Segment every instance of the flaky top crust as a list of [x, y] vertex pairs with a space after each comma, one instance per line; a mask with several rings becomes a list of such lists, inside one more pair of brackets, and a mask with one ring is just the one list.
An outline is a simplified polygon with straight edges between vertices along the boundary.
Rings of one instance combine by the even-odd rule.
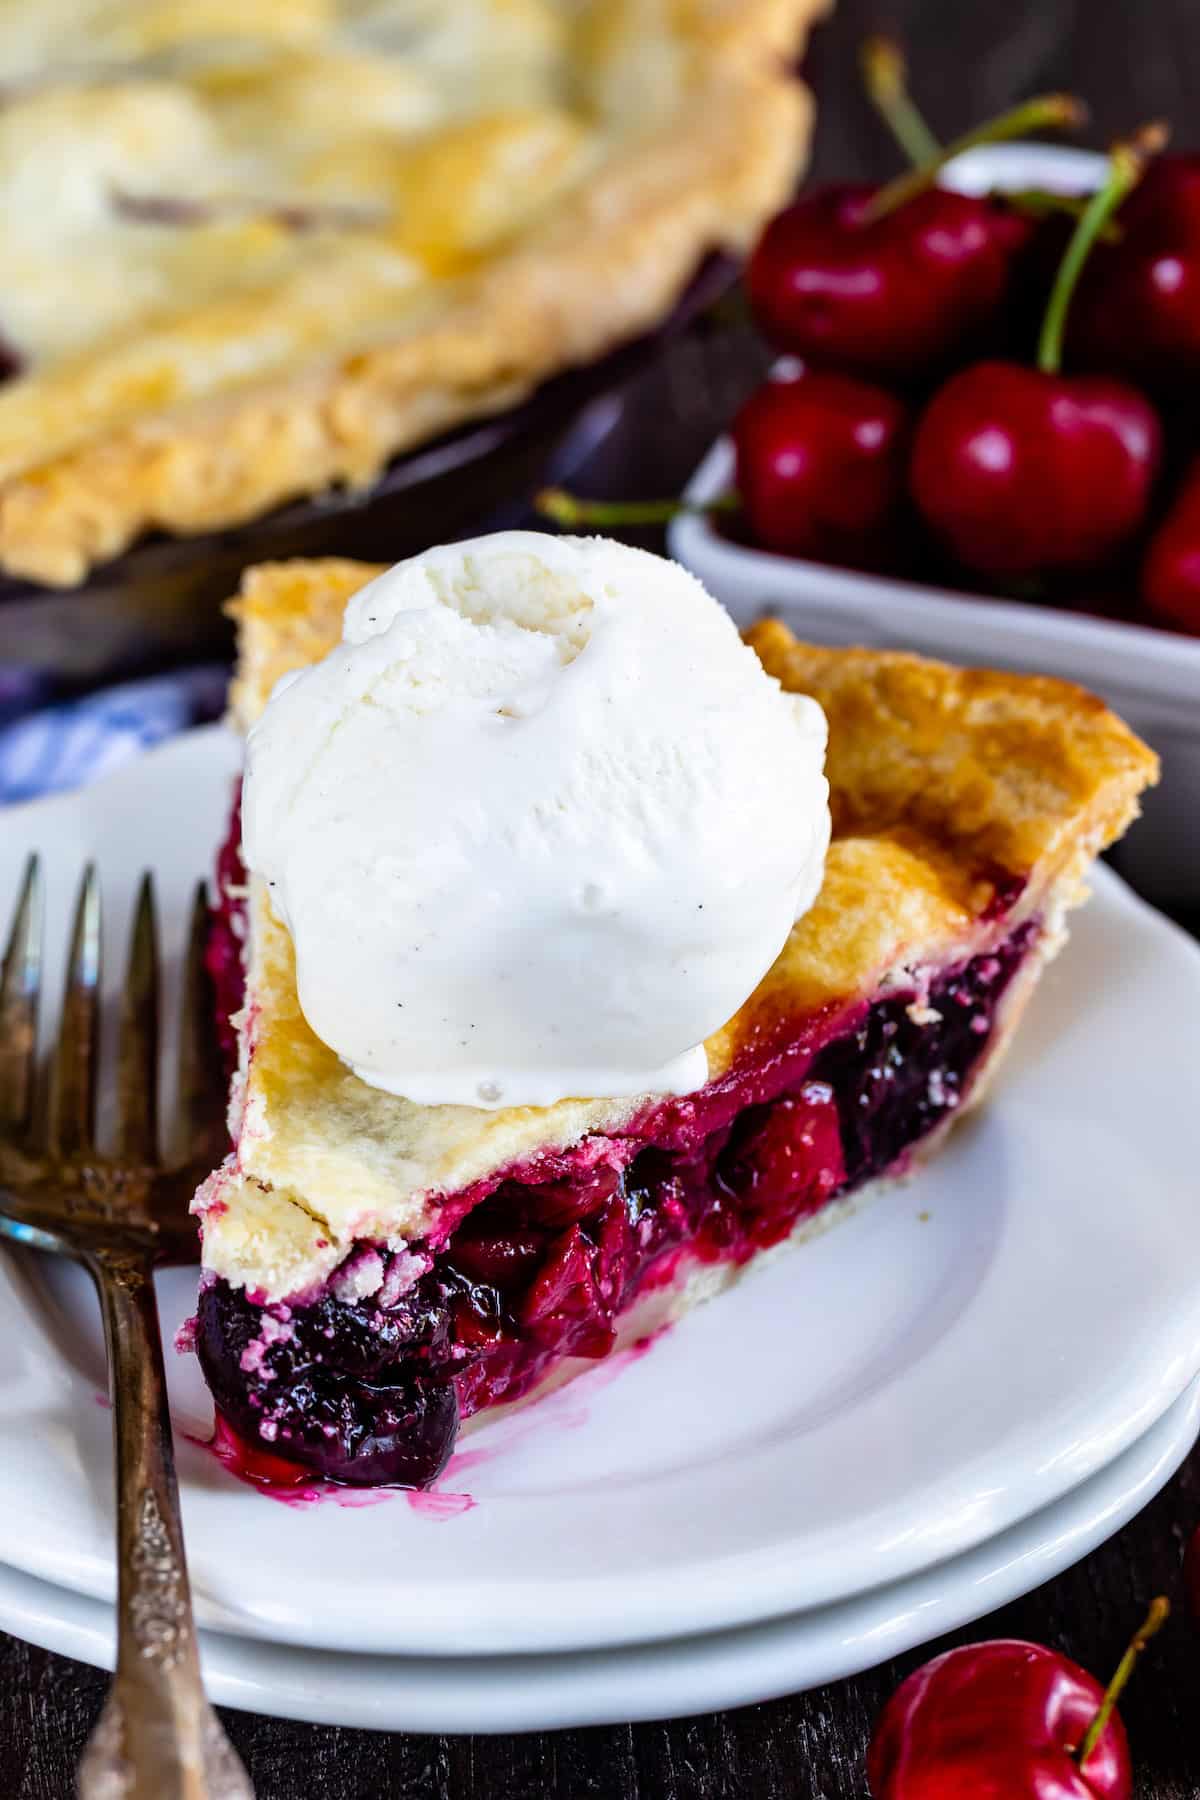
[[[812, 694], [827, 711], [833, 836], [821, 893], [754, 994], [707, 1046], [713, 1080], [817, 1012], [851, 1006], [900, 973], [969, 955], [1020, 917], [1053, 912], [1081, 897], [1087, 863], [1136, 814], [1138, 794], [1158, 773], [1155, 757], [1099, 700], [1068, 683], [952, 667], [896, 652], [823, 649], [801, 643], [774, 620], [747, 633], [768, 671], [790, 690]], [[648, 1097], [486, 1113], [463, 1107], [420, 1107], [368, 1087], [348, 1072], [309, 1029], [299, 1009], [290, 938], [274, 919], [260, 885], [251, 883], [252, 944], [243, 1035], [242, 1129], [236, 1157], [206, 1197], [222, 1201], [205, 1224], [205, 1262], [227, 1277], [283, 1295], [327, 1275], [357, 1237], [415, 1239], [435, 1228], [439, 1201], [496, 1170], [597, 1133], [619, 1132], [647, 1106]], [[236, 603], [242, 654], [231, 697], [235, 722], [250, 727], [280, 675], [320, 657], [338, 640], [345, 602], [378, 568], [342, 560], [261, 566], [248, 572]]]
[[800, 643], [780, 621], [766, 618], [745, 634], [768, 671], [786, 688], [815, 695], [826, 712], [831, 733], [827, 760], [835, 834], [913, 836], [928, 857], [944, 851], [957, 863], [1044, 877], [1115, 840], [1134, 816], [1137, 794], [1158, 779], [1158, 758], [1098, 697], [1073, 684], [1046, 677], [956, 667], [904, 653], [857, 648], [833, 649]]
[[49, 584], [72, 585], [150, 528], [196, 534], [235, 524], [336, 483], [367, 486], [394, 455], [460, 423], [508, 408], [555, 371], [589, 362], [663, 319], [708, 251], [743, 249], [790, 192], [802, 165], [811, 125], [811, 99], [791, 71], [809, 25], [826, 0], [678, 0], [669, 8], [638, 6], [634, 0], [595, 0], [577, 45], [593, 80], [614, 90], [613, 114], [580, 154], [581, 174], [501, 243], [441, 265], [417, 248], [411, 278], [398, 282], [395, 246], [381, 236], [374, 261], [370, 231], [328, 249], [329, 264], [228, 295], [186, 316], [39, 368], [0, 389], [0, 567]]

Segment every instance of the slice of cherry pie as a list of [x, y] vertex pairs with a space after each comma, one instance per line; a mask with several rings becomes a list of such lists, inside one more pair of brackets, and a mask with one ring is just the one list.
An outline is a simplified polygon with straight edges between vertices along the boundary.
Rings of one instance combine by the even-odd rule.
[[[878, 1177], [903, 1174], [980, 1095], [1046, 961], [1063, 943], [1065, 910], [1085, 897], [1086, 866], [1136, 815], [1138, 793], [1157, 776], [1154, 755], [1095, 697], [1058, 681], [955, 668], [897, 653], [812, 648], [772, 620], [748, 634], [764, 666], [789, 690], [813, 695], [827, 712], [833, 837], [820, 894], [751, 998], [707, 1044], [709, 1081], [686, 1097], [584, 1100], [498, 1111], [415, 1104], [363, 1083], [308, 1028], [298, 1002], [291, 940], [241, 866], [238, 816], [221, 857], [210, 957], [224, 1019], [232, 1012], [238, 1059], [231, 1112], [235, 1150], [197, 1196], [205, 1246], [196, 1346], [221, 1414], [248, 1444], [347, 1482], [428, 1484], [446, 1464], [461, 1420], [530, 1395], [721, 1290], [754, 1258], [832, 1217]], [[249, 572], [236, 607], [242, 641], [232, 710], [243, 730], [255, 720], [279, 675], [323, 656], [337, 640], [346, 599], [378, 570], [341, 561], [265, 567]]]

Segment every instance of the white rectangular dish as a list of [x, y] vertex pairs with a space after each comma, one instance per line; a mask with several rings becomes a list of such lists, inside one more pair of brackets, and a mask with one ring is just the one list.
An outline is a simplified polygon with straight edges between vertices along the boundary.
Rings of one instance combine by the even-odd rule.
[[[1200, 905], [1200, 642], [1151, 627], [1093, 618], [1030, 603], [999, 600], [746, 548], [721, 535], [708, 517], [692, 514], [675, 519], [668, 534], [671, 554], [698, 576], [743, 626], [766, 611], [780, 615], [797, 634], [823, 643], [902, 647], [956, 661], [1044, 673], [1078, 682], [1100, 694], [1158, 751], [1163, 761], [1163, 783], [1146, 798], [1146, 816], [1119, 851], [1119, 867], [1136, 886], [1161, 902]], [[1094, 185], [1105, 159], [1091, 152], [1023, 142], [981, 148], [948, 165], [946, 183], [965, 192], [1033, 186], [1075, 193]], [[687, 499], [707, 502], [733, 485], [733, 445], [724, 437], [712, 447], [687, 488]]]

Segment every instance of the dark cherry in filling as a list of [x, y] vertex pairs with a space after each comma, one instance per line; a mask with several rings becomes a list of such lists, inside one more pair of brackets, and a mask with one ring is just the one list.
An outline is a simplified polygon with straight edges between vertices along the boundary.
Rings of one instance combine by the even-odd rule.
[[201, 1293], [197, 1341], [204, 1372], [222, 1412], [243, 1437], [340, 1481], [424, 1485], [437, 1478], [452, 1450], [461, 1416], [525, 1393], [560, 1356], [602, 1357], [614, 1344], [617, 1317], [636, 1297], [669, 1278], [682, 1253], [707, 1261], [743, 1262], [840, 1194], [904, 1161], [905, 1153], [957, 1106], [992, 1032], [997, 1007], [1035, 933], [1032, 922], [1019, 928], [999, 947], [942, 976], [926, 996], [927, 1012], [913, 1007], [914, 993], [898, 993], [861, 1010], [805, 1064], [779, 1056], [768, 1080], [760, 1067], [724, 1079], [719, 1103], [698, 1115], [684, 1108], [646, 1136], [612, 1140], [612, 1159], [562, 1179], [502, 1182], [467, 1214], [415, 1283], [399, 1294], [401, 1266], [379, 1251], [384, 1284], [368, 1299], [338, 1299], [332, 1290], [308, 1305], [260, 1307], [219, 1279]]

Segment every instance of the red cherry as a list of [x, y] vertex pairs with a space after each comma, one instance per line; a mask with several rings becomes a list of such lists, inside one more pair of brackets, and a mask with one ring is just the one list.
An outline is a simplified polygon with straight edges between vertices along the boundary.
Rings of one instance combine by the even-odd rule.
[[750, 261], [746, 279], [753, 312], [766, 337], [782, 350], [867, 375], [911, 379], [975, 341], [997, 312], [1005, 294], [1012, 256], [1029, 232], [1028, 224], [992, 201], [936, 189], [921, 192], [897, 210], [875, 219], [869, 211], [877, 190], [867, 187], [833, 186], [802, 199], [770, 222]]
[[1101, 1684], [1074, 1663], [1047, 1648], [1017, 1641], [997, 1641], [953, 1650], [920, 1668], [901, 1685], [880, 1716], [868, 1755], [868, 1777], [873, 1800], [1022, 1800], [1129, 1800], [1132, 1790], [1131, 1764], [1123, 1725], [1114, 1713], [1082, 1769], [1073, 1757], [1105, 1697]]
[[597, 1213], [616, 1194], [620, 1181], [619, 1173], [611, 1167], [602, 1166], [593, 1170], [586, 1176], [564, 1181], [539, 1184], [524, 1188], [520, 1191], [520, 1204], [523, 1216], [541, 1225], [562, 1228]]
[[488, 1220], [477, 1223], [470, 1216], [454, 1235], [449, 1252], [450, 1261], [472, 1282], [492, 1286], [503, 1292], [522, 1286], [537, 1269], [543, 1251], [543, 1240], [534, 1232], [515, 1226], [503, 1232]]
[[1158, 159], [1120, 210], [1121, 241], [1098, 249], [1081, 284], [1068, 335], [1068, 352], [1074, 361], [1130, 372], [1153, 383], [1177, 387], [1179, 380], [1200, 377], [1200, 155], [1171, 155]]
[[774, 551], [838, 562], [875, 563], [881, 560], [880, 548], [904, 495], [908, 416], [904, 404], [878, 386], [832, 372], [803, 372], [790, 379], [766, 382], [744, 405], [731, 426], [736, 455], [736, 484], [751, 535], [756, 543]]
[[940, 149], [913, 107], [904, 87], [903, 60], [894, 47], [873, 39], [864, 48], [865, 73], [872, 97], [919, 165], [881, 189], [836, 185], [804, 198], [769, 223], [747, 269], [747, 284], [753, 310], [766, 336], [779, 347], [803, 357], [864, 374], [912, 380], [976, 340], [1000, 311], [1013, 259], [1030, 239], [1032, 221], [1002, 202], [936, 188], [940, 168], [967, 148], [1055, 125], [1077, 123], [1083, 114], [1077, 102], [1062, 94], [1035, 98]]
[[1012, 579], [1095, 566], [1121, 547], [1142, 524], [1161, 457], [1161, 432], [1154, 409], [1139, 392], [1125, 383], [1098, 377], [1064, 377], [998, 361], [978, 364], [956, 375], [936, 394], [917, 426], [910, 475], [911, 494], [926, 521], [959, 562], [976, 571]]
[[495, 1296], [487, 1286], [480, 1286], [455, 1294], [450, 1303], [455, 1362], [493, 1350], [504, 1341], [505, 1333]]
[[1143, 523], [1161, 456], [1161, 427], [1153, 407], [1134, 387], [1105, 377], [1065, 377], [1060, 374], [1063, 328], [1081, 267], [1113, 211], [1141, 176], [1146, 148], [1133, 142], [1113, 149], [1108, 179], [1080, 217], [1056, 277], [1039, 341], [1037, 369], [999, 361], [978, 364], [957, 374], [936, 394], [917, 427], [910, 477], [913, 498], [930, 527], [959, 561], [974, 570], [1011, 579], [1094, 567], [1123, 546]]
[[1188, 470], [1161, 526], [1153, 536], [1143, 565], [1140, 587], [1142, 602], [1155, 619], [1200, 637], [1200, 460], [1195, 461]]
[[[1119, 215], [1123, 236], [1120, 241], [1127, 246], [1151, 238], [1200, 245], [1200, 154], [1172, 153], [1157, 156], [1139, 184], [1122, 205]], [[1161, 135], [1164, 128], [1155, 126], [1154, 131]]]
[[570, 1321], [572, 1329], [567, 1347], [572, 1355], [595, 1358], [604, 1357], [613, 1346], [612, 1311], [597, 1286], [594, 1250], [578, 1224], [574, 1224], [554, 1242], [521, 1304], [521, 1323], [535, 1336], [544, 1329], [557, 1341], [561, 1340], [562, 1320]]
[[1167, 1601], [1158, 1597], [1130, 1643], [1106, 1689], [1070, 1660], [1041, 1646], [1013, 1640], [999, 1640], [956, 1649], [922, 1666], [900, 1686], [879, 1717], [868, 1753], [867, 1772], [873, 1800], [1047, 1800], [1130, 1800], [1132, 1776], [1125, 1732], [1115, 1708], [1142, 1651], [1170, 1614]]
[[843, 1180], [845, 1169], [838, 1112], [830, 1086], [817, 1081], [806, 1083], [798, 1094], [780, 1099], [770, 1108], [764, 1121], [746, 1138], [735, 1137], [719, 1159], [717, 1171], [718, 1184], [735, 1197], [749, 1239], [760, 1247], [770, 1246], [790, 1234], [798, 1219], [820, 1210]]

